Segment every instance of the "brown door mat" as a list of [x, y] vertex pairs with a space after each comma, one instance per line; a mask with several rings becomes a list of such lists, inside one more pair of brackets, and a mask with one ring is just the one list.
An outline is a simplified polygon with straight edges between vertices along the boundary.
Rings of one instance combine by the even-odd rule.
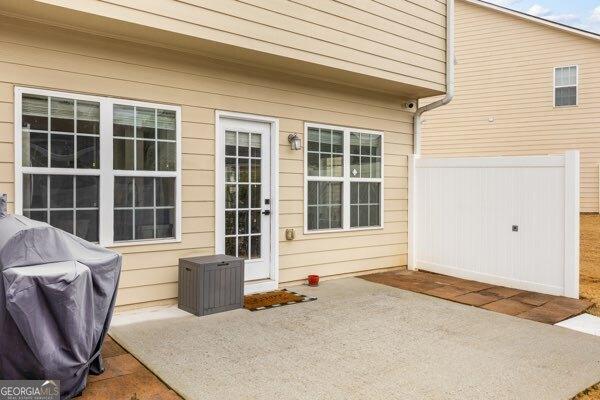
[[309, 297], [284, 289], [278, 290], [260, 293], [252, 294], [244, 296], [244, 308], [245, 308], [251, 311], [257, 311], [266, 309], [316, 300], [316, 297]]

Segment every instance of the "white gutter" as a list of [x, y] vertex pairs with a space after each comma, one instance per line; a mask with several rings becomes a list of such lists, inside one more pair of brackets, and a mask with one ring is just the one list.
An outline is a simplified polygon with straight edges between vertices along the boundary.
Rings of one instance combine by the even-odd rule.
[[420, 156], [421, 150], [421, 138], [422, 122], [421, 117], [423, 113], [437, 108], [447, 104], [453, 99], [455, 91], [455, 54], [454, 41], [455, 19], [454, 15], [455, 5], [454, 0], [447, 0], [446, 33], [446, 94], [444, 98], [424, 106], [417, 109], [413, 117], [414, 135], [414, 145], [413, 153]]

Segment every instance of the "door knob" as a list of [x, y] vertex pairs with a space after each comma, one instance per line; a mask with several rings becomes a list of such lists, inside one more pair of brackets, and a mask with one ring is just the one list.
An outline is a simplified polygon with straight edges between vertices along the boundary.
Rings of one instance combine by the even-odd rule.
[[269, 210], [266, 210], [262, 211], [262, 214], [265, 215], [270, 215], [271, 213], [271, 211]]

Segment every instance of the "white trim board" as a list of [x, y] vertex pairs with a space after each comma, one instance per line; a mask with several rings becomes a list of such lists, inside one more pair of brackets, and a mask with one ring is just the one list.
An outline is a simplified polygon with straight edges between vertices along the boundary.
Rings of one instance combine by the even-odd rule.
[[566, 151], [564, 158], [565, 194], [564, 201], [564, 235], [565, 239], [564, 250], [564, 295], [570, 297], [579, 298], [580, 262], [580, 155], [579, 151]]
[[271, 149], [271, 202], [270, 206], [271, 214], [271, 262], [268, 280], [250, 281], [245, 282], [245, 294], [273, 290], [278, 287], [279, 279], [279, 166], [279, 120], [273, 117], [227, 111], [215, 110], [215, 232], [215, 254], [224, 254], [224, 247], [219, 239], [224, 236], [224, 216], [219, 211], [219, 204], [224, 204], [224, 186], [219, 177], [219, 171], [224, 170], [225, 164], [224, 157], [219, 157], [220, 152], [224, 145], [224, 138], [220, 133], [222, 126], [221, 120], [225, 118], [267, 123], [270, 125]]

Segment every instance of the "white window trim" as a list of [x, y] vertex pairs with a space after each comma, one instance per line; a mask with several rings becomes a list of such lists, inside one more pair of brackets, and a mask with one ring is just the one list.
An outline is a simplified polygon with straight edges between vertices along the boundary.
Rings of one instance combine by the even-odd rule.
[[[577, 107], [579, 104], [579, 65], [565, 65], [563, 66], [558, 66], [553, 68], [553, 108], [562, 108]], [[575, 87], [576, 93], [576, 103], [573, 105], [556, 106], [556, 89], [559, 88], [574, 87]], [[564, 85], [557, 86], [556, 81], [556, 70], [564, 68], [571, 68], [575, 66], [576, 72], [576, 81], [575, 85]]]
[[[380, 230], [384, 229], [384, 166], [385, 162], [384, 147], [385, 140], [383, 132], [363, 129], [323, 124], [317, 123], [305, 122], [304, 127], [303, 155], [304, 159], [304, 198], [303, 205], [304, 225], [303, 230], [305, 235], [373, 230]], [[342, 177], [332, 177], [308, 176], [308, 129], [310, 128], [329, 129], [343, 131], [344, 138], [343, 161], [343, 173]], [[342, 228], [315, 230], [308, 230], [308, 181], [331, 181], [342, 182]], [[349, 171], [350, 159], [350, 132], [378, 135], [381, 137], [381, 178], [352, 178]], [[350, 182], [376, 182], [380, 183], [380, 225], [369, 227], [350, 227]]]
[[[177, 106], [108, 97], [95, 96], [75, 93], [23, 87], [15, 87], [14, 120], [15, 192], [15, 214], [22, 214], [23, 208], [22, 192], [23, 188], [23, 174], [76, 175], [94, 175], [100, 177], [99, 200], [99, 245], [109, 247], [117, 247], [156, 244], [181, 242], [181, 107]], [[22, 162], [22, 130], [21, 126], [22, 118], [22, 94], [29, 94], [92, 101], [100, 103], [100, 169], [92, 169], [36, 167], [23, 167]], [[151, 171], [113, 170], [113, 113], [112, 109], [114, 104], [128, 105], [176, 111], [176, 171]], [[115, 242], [113, 238], [114, 228], [114, 176], [151, 177], [175, 177], [175, 238], [122, 241]]]

